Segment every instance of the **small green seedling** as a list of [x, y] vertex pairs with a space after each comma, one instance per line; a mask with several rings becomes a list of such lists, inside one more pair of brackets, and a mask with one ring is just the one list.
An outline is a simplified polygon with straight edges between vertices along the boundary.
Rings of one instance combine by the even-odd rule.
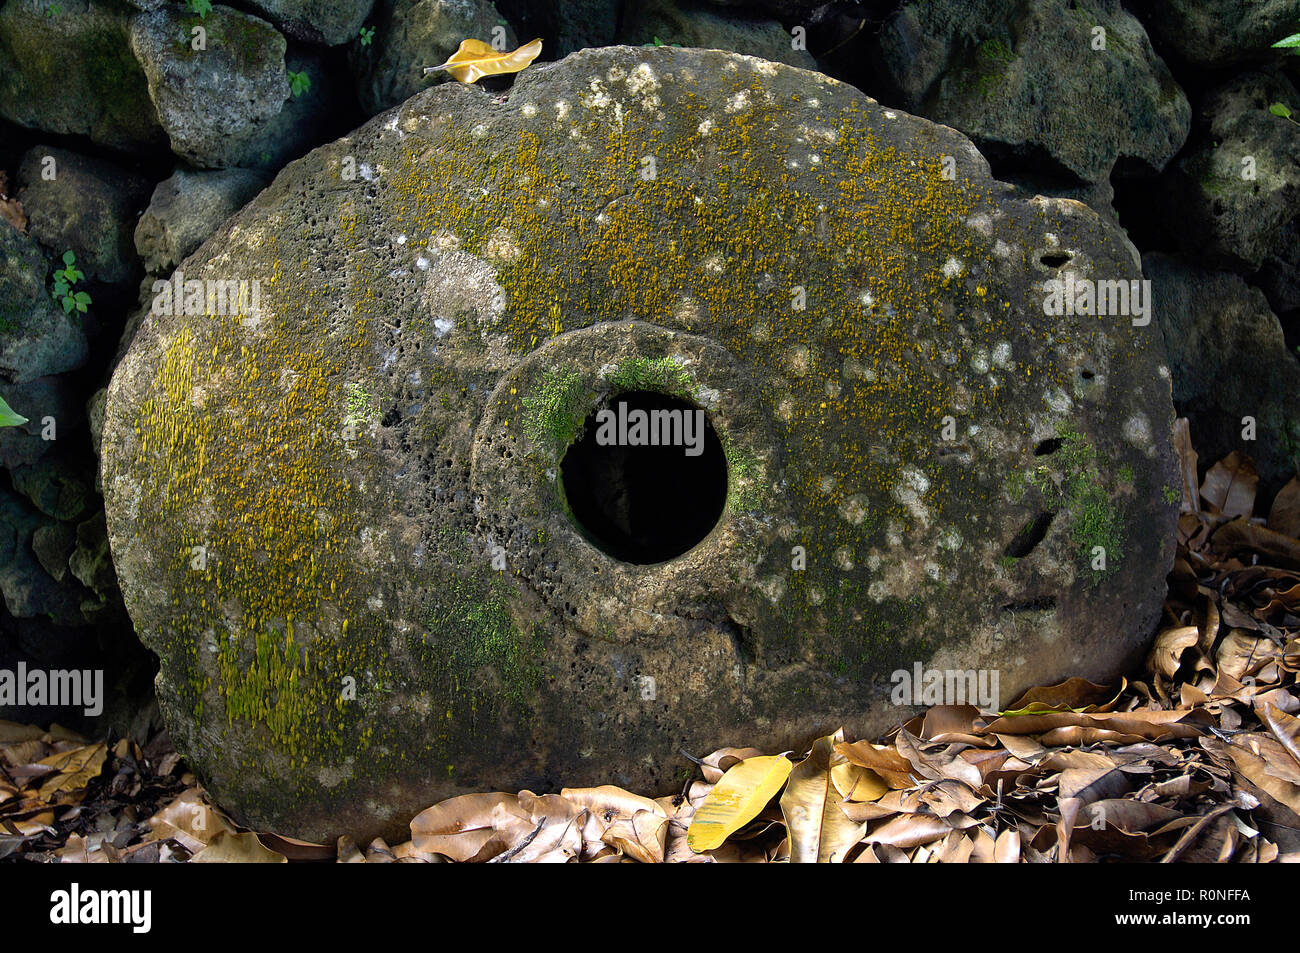
[[1292, 110], [1281, 102], [1272, 104], [1269, 108], [1269, 112], [1274, 115], [1285, 119], [1295, 124], [1300, 125], [1293, 116]]
[[674, 43], [672, 44], [665, 43], [660, 37], [654, 35], [652, 43], [643, 44], [643, 47], [647, 48], [671, 46], [680, 48], [681, 44]]
[[76, 255], [70, 250], [64, 253], [63, 260], [65, 267], [54, 272], [54, 285], [53, 292], [56, 300], [61, 301], [65, 313], [78, 312], [85, 313], [92, 300], [87, 292], [74, 290], [76, 283], [86, 276], [76, 266]]
[[299, 72], [288, 71], [287, 76], [290, 82], [291, 94], [296, 97], [306, 92], [310, 89], [311, 83], [310, 78], [305, 71]]
[[208, 13], [212, 11], [213, 7], [210, 0], [187, 0], [187, 5], [190, 11], [198, 15], [201, 19], [205, 19]]
[[371, 45], [375, 33], [375, 29], [372, 25], [371, 27], [364, 26], [360, 28], [359, 36], [361, 46], [366, 47]]
[[0, 427], [12, 427], [21, 426], [27, 423], [29, 419], [12, 410], [4, 399], [0, 397]]

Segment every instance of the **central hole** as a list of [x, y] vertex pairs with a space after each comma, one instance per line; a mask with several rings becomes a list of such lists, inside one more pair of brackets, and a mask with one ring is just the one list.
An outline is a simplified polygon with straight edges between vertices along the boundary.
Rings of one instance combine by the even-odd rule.
[[561, 464], [562, 489], [581, 532], [594, 545], [616, 559], [641, 565], [663, 562], [690, 550], [708, 535], [721, 518], [727, 495], [727, 467], [721, 443], [708, 417], [700, 409], [678, 398], [648, 391], [630, 391], [617, 395], [587, 418], [582, 437], [568, 449]]

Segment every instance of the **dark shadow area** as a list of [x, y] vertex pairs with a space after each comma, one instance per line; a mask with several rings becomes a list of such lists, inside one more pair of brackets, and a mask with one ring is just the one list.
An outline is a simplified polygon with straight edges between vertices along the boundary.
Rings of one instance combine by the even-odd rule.
[[[706, 414], [702, 453], [690, 457], [683, 445], [600, 445], [598, 410], [588, 418], [582, 437], [569, 448], [561, 464], [562, 489], [576, 523], [589, 542], [614, 558], [639, 565], [667, 561], [693, 548], [710, 533], [723, 513], [728, 487], [726, 460], [718, 437]], [[625, 403], [630, 420], [634, 411], [676, 411], [681, 415], [694, 414], [698, 408], [679, 399], [645, 390], [618, 394], [606, 406], [614, 410]]]

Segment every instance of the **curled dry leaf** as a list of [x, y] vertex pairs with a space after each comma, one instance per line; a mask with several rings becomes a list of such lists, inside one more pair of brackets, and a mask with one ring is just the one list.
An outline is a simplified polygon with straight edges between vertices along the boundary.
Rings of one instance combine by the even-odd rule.
[[716, 783], [729, 768], [746, 759], [763, 755], [763, 751], [757, 748], [743, 747], [725, 747], [714, 752], [704, 758], [699, 766], [707, 782]]
[[475, 39], [465, 39], [457, 50], [445, 63], [438, 66], [425, 68], [425, 75], [443, 70], [461, 83], [472, 84], [484, 77], [519, 72], [531, 64], [542, 51], [542, 39], [536, 39], [510, 52], [503, 52], [482, 41]]
[[492, 793], [462, 795], [437, 804], [418, 814], [410, 823], [413, 845], [418, 852], [442, 854], [457, 861], [485, 860], [505, 850], [507, 846], [496, 837], [494, 811], [499, 807], [516, 805], [518, 800], [515, 795]]
[[794, 764], [783, 755], [748, 758], [728, 769], [695, 811], [687, 835], [688, 847], [697, 852], [717, 849], [733, 833], [754, 819], [785, 784]]
[[832, 775], [838, 761], [844, 758], [835, 753], [835, 744], [845, 741], [842, 729], [833, 734], [816, 740], [809, 755], [792, 769], [780, 802], [788, 833], [790, 861], [796, 863], [842, 862], [860, 839], [865, 826], [850, 819], [840, 807], [843, 797], [837, 789]]
[[1200, 490], [1201, 498], [1210, 506], [1212, 511], [1229, 518], [1248, 517], [1252, 514], [1259, 477], [1253, 461], [1238, 451], [1233, 451], [1229, 456], [1218, 462], [1208, 471]]
[[1273, 501], [1267, 520], [1268, 528], [1282, 535], [1300, 539], [1300, 477], [1293, 477], [1279, 492]]
[[210, 843], [191, 858], [191, 863], [287, 863], [287, 857], [264, 846], [255, 833], [249, 832], [238, 833], [222, 830], [213, 838]]

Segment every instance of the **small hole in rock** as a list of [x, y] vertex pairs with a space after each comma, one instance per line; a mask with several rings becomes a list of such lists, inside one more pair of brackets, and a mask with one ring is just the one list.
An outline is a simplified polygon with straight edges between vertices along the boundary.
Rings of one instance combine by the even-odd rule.
[[1015, 558], [1023, 558], [1039, 545], [1045, 537], [1055, 516], [1053, 513], [1041, 513], [1036, 518], [1025, 525], [1008, 545], [1004, 551], [1004, 555]]
[[1061, 448], [1064, 442], [1062, 438], [1054, 437], [1039, 442], [1035, 447], [1033, 452], [1035, 456], [1045, 456], [1054, 453]]
[[[622, 392], [588, 417], [582, 435], [567, 451], [561, 463], [562, 490], [578, 528], [592, 544], [614, 558], [634, 564], [651, 564], [667, 561], [693, 548], [713, 530], [724, 512], [728, 483], [725, 454], [707, 413], [676, 397], [647, 391]], [[597, 439], [601, 429], [598, 414], [606, 408], [620, 414], [619, 404], [625, 406], [627, 441], [604, 445]], [[641, 433], [645, 438], [652, 432], [670, 438], [656, 446], [633, 443], [635, 411], [643, 411], [648, 425]], [[688, 455], [686, 442], [701, 449], [698, 455]], [[694, 429], [701, 418], [705, 424], [702, 436]], [[689, 414], [692, 440], [685, 442]]]
[[1069, 262], [1073, 256], [1067, 253], [1053, 253], [1049, 252], [1040, 256], [1040, 262], [1047, 267], [1058, 268]]

